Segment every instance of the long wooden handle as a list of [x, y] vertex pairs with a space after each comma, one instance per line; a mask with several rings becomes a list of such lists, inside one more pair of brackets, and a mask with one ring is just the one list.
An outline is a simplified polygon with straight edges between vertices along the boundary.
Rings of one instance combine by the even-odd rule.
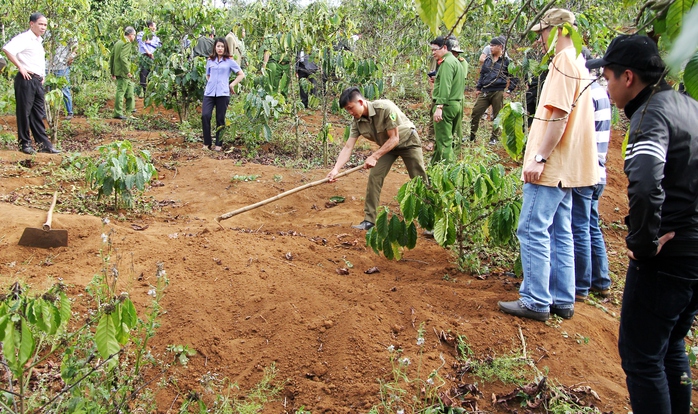
[[43, 224], [42, 229], [45, 231], [49, 231], [51, 230], [51, 226], [53, 211], [55, 207], [57, 199], [57, 197], [58, 191], [54, 192], [53, 199], [50, 207], [48, 211], [47, 218], [46, 222]]
[[[321, 184], [330, 181], [326, 176], [324, 179], [318, 180], [287, 191], [275, 196], [256, 203], [224, 214], [214, 219], [219, 223], [219, 222], [239, 214], [259, 207], [280, 199], [292, 194]], [[339, 178], [364, 168], [363, 164], [337, 174], [334, 178]]]

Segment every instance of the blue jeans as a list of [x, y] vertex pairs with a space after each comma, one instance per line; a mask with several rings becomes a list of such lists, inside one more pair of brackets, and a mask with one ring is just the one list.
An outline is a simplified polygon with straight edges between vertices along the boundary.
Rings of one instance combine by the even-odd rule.
[[594, 190], [594, 186], [587, 186], [572, 189], [572, 229], [574, 244], [575, 286], [576, 293], [583, 296], [587, 296], [591, 285], [591, 269], [592, 265], [591, 250], [590, 221], [592, 197]]
[[630, 260], [622, 303], [619, 340], [619, 351], [634, 414], [689, 414], [691, 400], [690, 369], [685, 349], [684, 339], [690, 328], [698, 309], [698, 257], [674, 257], [666, 258], [657, 257], [647, 260], [640, 261]]
[[600, 290], [608, 289], [611, 285], [611, 280], [609, 276], [607, 251], [603, 235], [599, 226], [599, 212], [598, 210], [599, 200], [605, 188], [605, 184], [599, 184], [594, 187], [594, 191], [592, 195], [590, 219], [591, 255], [591, 286]]
[[70, 67], [68, 67], [64, 70], [56, 70], [52, 72], [59, 77], [63, 77], [67, 80], [68, 84], [62, 88], [64, 104], [65, 104], [66, 111], [68, 115], [73, 115], [73, 107], [72, 96], [70, 86]]
[[568, 188], [550, 187], [527, 183], [523, 187], [523, 203], [518, 225], [517, 234], [521, 248], [521, 257], [524, 276], [520, 289], [521, 301], [528, 309], [539, 312], [548, 312], [551, 306], [560, 309], [571, 309], [574, 305], [575, 284], [573, 263], [574, 259], [573, 239], [571, 229], [572, 190]]

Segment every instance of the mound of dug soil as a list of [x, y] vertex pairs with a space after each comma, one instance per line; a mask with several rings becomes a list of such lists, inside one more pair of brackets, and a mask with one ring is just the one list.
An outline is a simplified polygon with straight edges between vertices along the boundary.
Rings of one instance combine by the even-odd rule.
[[[455, 335], [463, 335], [477, 358], [505, 356], [523, 349], [541, 371], [548, 372], [548, 379], [576, 389], [591, 389], [581, 399], [605, 412], [625, 413], [629, 407], [617, 350], [618, 310], [617, 299], [596, 305], [578, 304], [573, 319], [546, 324], [512, 317], [497, 311], [497, 301], [516, 299], [519, 280], [498, 272], [478, 278], [455, 270], [450, 253], [421, 235], [416, 247], [397, 262], [380, 257], [365, 247], [364, 233], [349, 227], [361, 221], [367, 173], [357, 172], [331, 184], [321, 185], [216, 224], [217, 216], [325, 176], [326, 170], [300, 171], [253, 164], [241, 165], [189, 145], [189, 157], [179, 158], [175, 169], [161, 168], [167, 153], [164, 142], [155, 152], [161, 185], [147, 191], [163, 208], [139, 219], [113, 219], [105, 226], [99, 217], [61, 213], [60, 201], [54, 219], [54, 227], [69, 231], [69, 247], [46, 250], [16, 246], [24, 227], [37, 227], [42, 223], [53, 189], [24, 198], [8, 197], [28, 185], [42, 185], [44, 178], [27, 172], [8, 174], [8, 167], [28, 157], [16, 151], [1, 151], [0, 214], [4, 234], [0, 238], [0, 281], [3, 287], [20, 278], [38, 289], [59, 278], [72, 287], [71, 296], [78, 295], [101, 267], [102, 234], [109, 232], [121, 270], [118, 288], [129, 293], [140, 310], [151, 302], [148, 291], [154, 282], [156, 263], [163, 262], [170, 283], [162, 303], [166, 311], [157, 334], [151, 342], [154, 356], [170, 360], [167, 345], [186, 345], [197, 351], [186, 367], [177, 367], [167, 373], [168, 385], [155, 390], [159, 413], [172, 412], [190, 390], [202, 393], [201, 378], [212, 373], [238, 383], [243, 391], [253, 387], [262, 377], [264, 369], [274, 364], [284, 388], [279, 399], [267, 406], [263, 412], [292, 412], [302, 406], [314, 413], [363, 413], [380, 402], [378, 379], [390, 380], [393, 374], [388, 348], [403, 349], [401, 356], [409, 358], [408, 376], [425, 379], [434, 368], [447, 382], [442, 391], [463, 384], [478, 384], [473, 399], [482, 412], [511, 412], [492, 400], [514, 391], [514, 385], [485, 382], [468, 374], [459, 375]], [[614, 139], [609, 171], [611, 182], [602, 202], [602, 216], [606, 223], [618, 222], [625, 211], [623, 165], [618, 158], [621, 139]], [[387, 177], [381, 202], [395, 209], [394, 195], [408, 177], [400, 165]], [[624, 260], [622, 234], [609, 227], [607, 234], [613, 269], [621, 274]], [[57, 157], [38, 153], [33, 160], [40, 165], [56, 164]], [[346, 201], [333, 207], [325, 204], [333, 196], [344, 196]], [[134, 147], [147, 141], [146, 135], [133, 134]], [[424, 344], [416, 344], [420, 326], [424, 333]], [[237, 175], [251, 177], [249, 181], [231, 178]], [[64, 187], [62, 197], [70, 196], [70, 190]], [[510, 409], [521, 408], [513, 401]]]

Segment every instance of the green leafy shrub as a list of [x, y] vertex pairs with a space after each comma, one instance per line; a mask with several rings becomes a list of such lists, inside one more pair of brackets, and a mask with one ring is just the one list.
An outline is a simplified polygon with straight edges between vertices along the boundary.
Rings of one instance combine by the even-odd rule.
[[502, 128], [503, 132], [503, 145], [508, 154], [515, 160], [520, 160], [523, 155], [524, 148], [526, 139], [523, 132], [524, 114], [524, 110], [523, 105], [519, 102], [508, 102], [500, 111], [494, 122], [494, 128]]
[[157, 172], [151, 161], [150, 153], [146, 150], [134, 151], [131, 144], [127, 139], [98, 147], [100, 155], [96, 162], [91, 162], [87, 169], [87, 182], [94, 189], [98, 189], [98, 198], [104, 196], [109, 197], [113, 192], [115, 211], [120, 205], [130, 209], [133, 205], [134, 191], [144, 191], [146, 185], [152, 178], [157, 177]]
[[73, 80], [71, 87], [73, 94], [73, 101], [74, 111], [84, 115], [89, 118], [98, 118], [100, 109], [107, 107], [107, 101], [114, 98], [114, 90], [112, 84], [103, 80], [92, 81], [94, 80], [89, 80], [79, 84]]
[[388, 259], [400, 259], [402, 248], [414, 248], [417, 238], [416, 222], [424, 229], [433, 230], [434, 239], [443, 247], [453, 247], [459, 258], [459, 264], [464, 267], [466, 259], [473, 262], [467, 266], [479, 268], [479, 260], [476, 255], [468, 254], [484, 246], [516, 245], [515, 231], [521, 207], [520, 183], [517, 172], [507, 174], [503, 166], [499, 164], [490, 165], [487, 157], [470, 156], [455, 165], [437, 164], [428, 169], [429, 183], [425, 183], [420, 176], [401, 186], [397, 196], [402, 216], [390, 215], [389, 209], [385, 208], [378, 215], [375, 226], [366, 235], [367, 244], [377, 253], [382, 252]]
[[0, 146], [7, 148], [10, 148], [14, 145], [12, 144], [16, 145], [16, 140], [17, 142], [16, 136], [11, 133], [0, 130]]

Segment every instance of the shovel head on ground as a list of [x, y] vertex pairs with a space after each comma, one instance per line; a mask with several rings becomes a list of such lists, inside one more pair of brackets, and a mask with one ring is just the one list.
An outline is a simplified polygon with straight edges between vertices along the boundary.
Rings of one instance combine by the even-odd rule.
[[45, 230], [41, 228], [25, 228], [24, 232], [21, 237], [18, 244], [22, 246], [45, 248], [59, 247], [68, 245], [68, 232], [64, 229], [55, 229]]
[[56, 230], [51, 228], [53, 210], [56, 204], [57, 196], [57, 192], [54, 192], [53, 200], [47, 215], [47, 220], [43, 226], [43, 228], [25, 228], [18, 244], [22, 246], [45, 248], [59, 247], [68, 245], [68, 231], [63, 229]]

